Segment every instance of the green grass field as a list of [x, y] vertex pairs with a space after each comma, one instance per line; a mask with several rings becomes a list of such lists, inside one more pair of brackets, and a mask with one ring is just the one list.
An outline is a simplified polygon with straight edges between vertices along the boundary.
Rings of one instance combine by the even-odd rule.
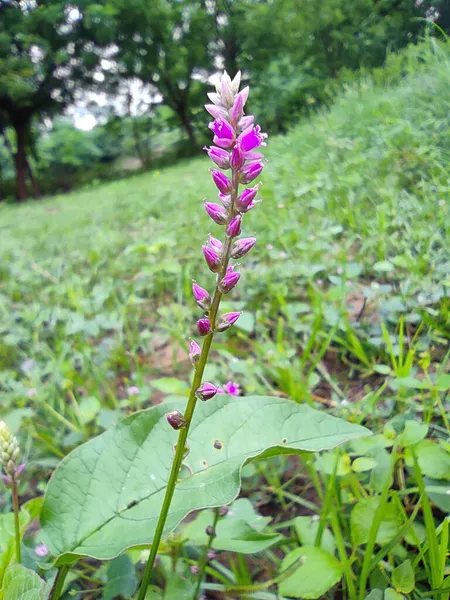
[[[450, 63], [447, 47], [424, 47], [400, 58], [392, 57], [386, 68], [344, 90], [330, 110], [317, 115], [283, 137], [269, 140], [260, 204], [246, 217], [244, 235], [256, 234], [259, 242], [244, 262], [241, 283], [224, 306], [245, 311], [235, 330], [216, 345], [206, 378], [217, 382], [236, 381], [245, 394], [281, 395], [324, 408], [379, 431], [395, 418], [423, 418], [438, 436], [448, 431], [446, 408], [449, 382], [450, 296], [450, 100]], [[209, 232], [220, 235], [203, 210], [202, 198], [215, 199], [207, 159], [193, 159], [167, 169], [41, 201], [0, 207], [1, 254], [0, 259], [0, 414], [24, 437], [34, 486], [41, 491], [49, 469], [74, 446], [106, 428], [127, 412], [186, 392], [190, 376], [185, 350], [200, 312], [191, 298], [191, 279], [211, 289], [214, 277], [205, 266], [200, 249]], [[289, 503], [278, 488], [278, 500]]]

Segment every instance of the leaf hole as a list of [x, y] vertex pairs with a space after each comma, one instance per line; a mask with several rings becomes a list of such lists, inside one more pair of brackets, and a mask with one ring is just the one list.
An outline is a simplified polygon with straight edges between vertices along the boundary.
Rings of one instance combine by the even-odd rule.
[[215, 440], [213, 446], [215, 449], [220, 450], [223, 448], [223, 445], [221, 441], [219, 440]]
[[208, 465], [206, 460], [203, 460], [201, 461], [203, 466], [204, 466], [206, 469]]
[[287, 439], [285, 438], [283, 438], [282, 441], [283, 444], [286, 444], [287, 443]]

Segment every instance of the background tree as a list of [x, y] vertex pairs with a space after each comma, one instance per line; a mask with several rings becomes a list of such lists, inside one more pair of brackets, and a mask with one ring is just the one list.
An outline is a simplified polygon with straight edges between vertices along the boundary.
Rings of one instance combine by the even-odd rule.
[[52, 115], [61, 112], [73, 99], [77, 85], [87, 85], [92, 82], [92, 75], [100, 62], [101, 54], [98, 49], [110, 41], [113, 23], [106, 8], [88, 1], [76, 1], [69, 4], [63, 0], [48, 0], [44, 3], [12, 0], [0, 0], [0, 110], [6, 114], [9, 123], [16, 133], [15, 163], [17, 184], [16, 193], [20, 201], [29, 195], [26, 181], [29, 165], [27, 159], [27, 149], [31, 144], [31, 127], [33, 119], [46, 114]]

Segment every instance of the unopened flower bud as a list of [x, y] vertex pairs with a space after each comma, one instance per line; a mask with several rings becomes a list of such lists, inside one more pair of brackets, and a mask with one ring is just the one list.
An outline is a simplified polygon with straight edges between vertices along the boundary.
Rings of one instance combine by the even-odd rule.
[[236, 207], [239, 212], [247, 212], [250, 206], [255, 198], [257, 193], [259, 189], [259, 185], [253, 186], [255, 187], [245, 189], [240, 196], [236, 199]]
[[193, 575], [197, 575], [200, 571], [199, 567], [196, 565], [191, 565], [190, 568], [190, 570]]
[[211, 383], [207, 382], [204, 382], [196, 391], [196, 395], [200, 400], [204, 400], [205, 401], [210, 399], [217, 394], [217, 387]]
[[240, 182], [244, 184], [251, 183], [254, 179], [258, 177], [264, 168], [264, 164], [260, 161], [256, 161], [245, 164], [240, 173]]
[[233, 272], [232, 270], [228, 269], [226, 274], [220, 282], [218, 286], [219, 290], [223, 293], [227, 293], [235, 287], [239, 280], [241, 275], [240, 272]]
[[232, 151], [231, 156], [229, 163], [232, 169], [238, 170], [244, 165], [245, 161], [245, 155], [243, 150], [239, 142], [236, 143]]
[[239, 70], [233, 79], [230, 83], [230, 87], [234, 95], [238, 93], [241, 80], [241, 71]]
[[220, 119], [224, 120], [228, 119], [228, 112], [225, 108], [218, 106], [214, 104], [206, 104], [205, 108], [211, 116], [215, 119]]
[[201, 287], [194, 281], [193, 284], [193, 294], [196, 302], [199, 307], [205, 310], [209, 309], [211, 301], [210, 295], [205, 289]]
[[226, 223], [228, 215], [224, 207], [218, 204], [209, 202], [204, 202], [205, 209], [207, 213], [217, 224], [222, 225]]
[[187, 423], [183, 416], [179, 411], [175, 410], [166, 415], [167, 420], [173, 429], [178, 430], [182, 428], [186, 427]]
[[233, 105], [234, 99], [234, 95], [231, 89], [231, 81], [224, 75], [221, 80], [221, 100], [222, 104], [225, 108], [229, 108]]
[[222, 315], [221, 316], [216, 327], [216, 331], [221, 332], [225, 331], [229, 328], [238, 320], [241, 315], [241, 312], [230, 312]]
[[231, 108], [229, 112], [230, 119], [233, 124], [236, 124], [240, 120], [243, 115], [243, 109], [247, 100], [249, 93], [249, 88], [247, 85], [242, 91], [238, 93]]
[[242, 216], [238, 215], [232, 219], [227, 228], [227, 234], [232, 238], [237, 237], [241, 232], [241, 228]]
[[219, 193], [218, 196], [224, 207], [228, 210], [231, 208], [232, 201], [231, 200], [231, 195], [229, 194], [225, 194]]
[[216, 552], [213, 550], [209, 550], [207, 554], [209, 560], [214, 560], [216, 556]]
[[209, 238], [209, 245], [215, 252], [219, 254], [222, 252], [223, 248], [223, 244], [219, 239], [215, 238], [210, 234], [208, 234]]
[[201, 353], [201, 349], [198, 343], [193, 340], [191, 340], [190, 344], [189, 355], [189, 359], [192, 365], [195, 366], [195, 365], [199, 360]]
[[211, 169], [211, 174], [214, 182], [217, 187], [221, 193], [225, 194], [229, 194], [232, 190], [232, 184], [228, 177], [221, 172], [215, 169]]
[[0, 465], [8, 476], [14, 480], [16, 471], [16, 462], [20, 452], [19, 446], [16, 437], [12, 435], [11, 431], [4, 421], [0, 421]]
[[243, 116], [239, 121], [237, 125], [238, 132], [239, 131], [243, 132], [253, 125], [254, 121], [254, 116], [250, 115], [246, 116]]
[[211, 332], [211, 327], [210, 320], [207, 318], [198, 319], [197, 326], [200, 336], [204, 336]]
[[231, 253], [230, 254], [233, 259], [238, 259], [244, 256], [252, 249], [256, 242], [256, 237], [249, 237], [247, 238], [242, 238], [235, 241], [231, 249]]
[[205, 529], [205, 533], [210, 537], [216, 537], [216, 533], [214, 528], [212, 525], [208, 525]]
[[216, 273], [220, 271], [222, 267], [222, 262], [217, 252], [205, 245], [203, 245], [202, 248], [204, 256], [209, 268], [212, 272]]
[[224, 505], [219, 508], [219, 514], [222, 518], [223, 517], [227, 515], [229, 511], [229, 507], [225, 505]]
[[224, 149], [218, 147], [212, 146], [208, 148], [206, 145], [203, 149], [206, 151], [210, 159], [218, 166], [223, 169], [230, 169], [230, 156], [229, 152]]

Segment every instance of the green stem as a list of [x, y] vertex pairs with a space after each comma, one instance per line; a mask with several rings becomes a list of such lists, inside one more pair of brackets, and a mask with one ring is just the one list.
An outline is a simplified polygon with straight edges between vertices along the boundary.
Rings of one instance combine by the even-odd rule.
[[63, 566], [59, 568], [59, 569], [49, 596], [49, 600], [58, 600], [60, 597], [63, 590], [64, 584], [66, 577], [69, 572], [70, 568], [69, 566]]
[[195, 591], [193, 596], [193, 600], [197, 600], [200, 594], [203, 581], [204, 581], [206, 567], [208, 563], [208, 554], [212, 547], [213, 542], [216, 534], [216, 527], [220, 516], [219, 509], [215, 509], [215, 513], [213, 522], [212, 527], [212, 532], [208, 538], [208, 542], [206, 546], [202, 557], [199, 564], [199, 571], [197, 583]]
[[12, 487], [12, 497], [14, 516], [15, 537], [16, 559], [17, 563], [21, 563], [21, 542], [20, 523], [19, 512], [20, 514], [20, 509], [18, 493], [18, 486], [17, 482], [13, 478]]
[[[180, 429], [173, 462], [169, 476], [161, 510], [156, 527], [148, 560], [144, 572], [142, 583], [136, 600], [144, 600], [150, 581], [160, 542], [162, 538], [167, 518], [185, 453], [185, 448], [197, 401], [196, 391], [201, 384], [213, 338], [217, 315], [222, 295], [218, 287], [219, 282], [225, 277], [229, 261], [232, 243], [233, 239], [226, 235], [222, 256], [222, 268], [217, 277], [216, 287], [211, 307], [208, 314], [212, 331], [205, 338], [195, 372], [184, 416], [186, 427]], [[233, 172], [233, 190], [231, 196], [232, 203], [230, 213], [229, 222], [235, 215], [234, 207], [238, 191], [238, 174]]]

